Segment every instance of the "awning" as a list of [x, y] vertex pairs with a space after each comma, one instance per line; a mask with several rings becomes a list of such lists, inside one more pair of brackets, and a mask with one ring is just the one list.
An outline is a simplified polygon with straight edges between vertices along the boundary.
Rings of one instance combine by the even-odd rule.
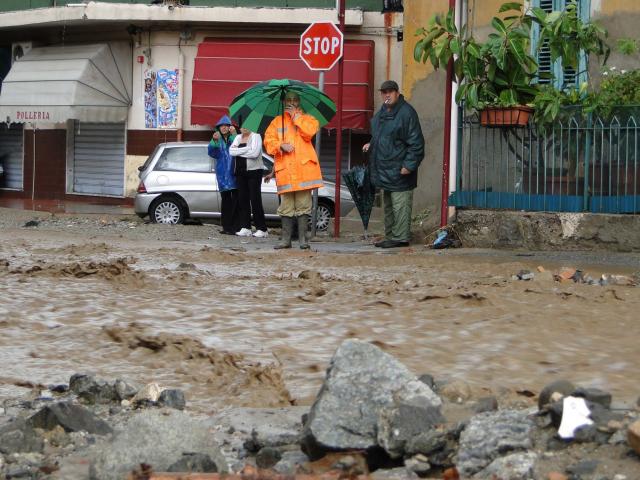
[[34, 48], [14, 63], [2, 84], [0, 95], [0, 122], [62, 122], [72, 119], [90, 122], [121, 122], [126, 120], [131, 100], [131, 55], [126, 53], [126, 46], [107, 44], [94, 44], [92, 45], [69, 45]]
[[[273, 78], [286, 78], [300, 80], [318, 86], [318, 72], [310, 70], [299, 57], [299, 41], [295, 39], [259, 39], [251, 40], [207, 38], [198, 45], [192, 87], [191, 123], [195, 125], [213, 125], [220, 117], [228, 112], [228, 106], [234, 97], [255, 83]], [[374, 43], [370, 41], [346, 41], [344, 48], [343, 110], [342, 125], [344, 129], [368, 130], [370, 118], [373, 112], [373, 71]], [[338, 68], [336, 64], [332, 70], [325, 72], [325, 91], [332, 99], [337, 100]], [[336, 118], [326, 128], [336, 128]]]

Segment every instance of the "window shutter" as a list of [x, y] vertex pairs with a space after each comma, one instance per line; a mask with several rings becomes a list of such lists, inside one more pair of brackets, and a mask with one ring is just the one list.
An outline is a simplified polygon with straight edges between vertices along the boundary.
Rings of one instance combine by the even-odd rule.
[[[586, 55], [582, 54], [579, 60], [579, 73], [570, 67], [563, 70], [560, 59], [552, 64], [550, 50], [546, 45], [542, 45], [538, 51], [538, 41], [540, 32], [538, 27], [534, 26], [532, 30], [532, 48], [536, 55], [540, 73], [553, 73], [554, 78], [553, 83], [556, 88], [560, 89], [575, 86], [586, 79], [587, 61]], [[570, 0], [534, 0], [532, 4], [539, 7], [546, 12], [563, 10]], [[578, 5], [579, 13], [583, 21], [588, 21], [590, 12], [588, 6], [589, 0], [579, 0]], [[539, 79], [539, 84], [549, 84], [552, 82], [547, 79]]]

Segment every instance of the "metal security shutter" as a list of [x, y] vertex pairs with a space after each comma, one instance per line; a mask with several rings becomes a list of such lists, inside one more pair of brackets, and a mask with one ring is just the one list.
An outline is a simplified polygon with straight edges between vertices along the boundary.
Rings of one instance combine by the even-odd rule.
[[23, 129], [21, 125], [8, 129], [4, 127], [0, 127], [0, 160], [4, 173], [0, 178], [0, 188], [23, 190]]
[[116, 196], [124, 196], [125, 156], [125, 127], [123, 123], [112, 124], [75, 122], [74, 129], [73, 191], [77, 193]]

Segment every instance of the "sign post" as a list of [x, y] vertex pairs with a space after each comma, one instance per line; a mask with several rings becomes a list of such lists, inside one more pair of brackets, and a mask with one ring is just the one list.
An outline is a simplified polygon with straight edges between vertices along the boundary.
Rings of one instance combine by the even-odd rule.
[[[330, 22], [317, 22], [310, 25], [303, 33], [300, 38], [300, 57], [311, 70], [319, 71], [318, 87], [320, 91], [324, 91], [324, 72], [331, 69], [343, 57], [343, 32]], [[334, 235], [339, 236], [340, 188], [340, 155], [336, 155], [335, 223], [336, 227]], [[313, 196], [312, 236], [315, 236], [317, 219], [317, 189], [314, 189]], [[319, 131], [316, 138], [316, 153], [320, 158], [321, 134]], [[341, 139], [341, 124], [339, 116], [338, 133]], [[341, 105], [338, 105], [338, 115], [341, 116]], [[341, 80], [339, 87], [341, 91]]]

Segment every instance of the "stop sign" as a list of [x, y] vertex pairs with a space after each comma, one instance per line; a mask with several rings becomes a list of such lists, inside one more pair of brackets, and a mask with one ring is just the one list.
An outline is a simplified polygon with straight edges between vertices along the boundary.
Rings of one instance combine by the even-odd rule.
[[302, 34], [300, 40], [300, 57], [311, 70], [330, 70], [343, 55], [343, 34], [332, 22], [317, 22], [310, 25]]

